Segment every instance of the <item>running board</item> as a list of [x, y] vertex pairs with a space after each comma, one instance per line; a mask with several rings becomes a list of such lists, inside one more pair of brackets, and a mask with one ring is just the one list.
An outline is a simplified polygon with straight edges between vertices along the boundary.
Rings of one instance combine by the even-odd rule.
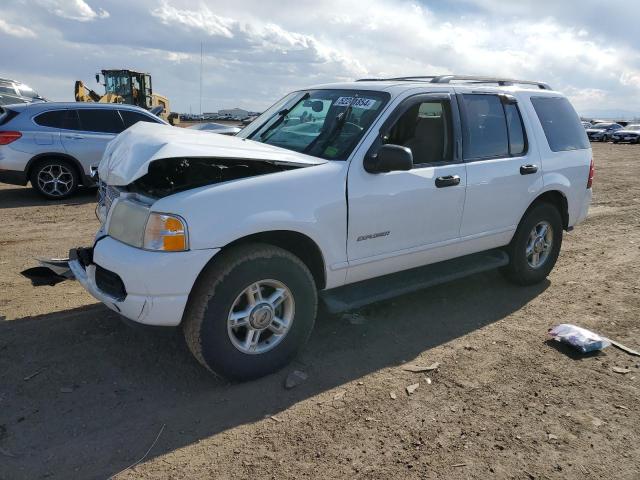
[[373, 303], [390, 299], [394, 297], [458, 279], [474, 274], [498, 268], [509, 264], [509, 256], [502, 249], [494, 249], [396, 273], [375, 278], [320, 292], [320, 295], [330, 313], [337, 313], [352, 310]]

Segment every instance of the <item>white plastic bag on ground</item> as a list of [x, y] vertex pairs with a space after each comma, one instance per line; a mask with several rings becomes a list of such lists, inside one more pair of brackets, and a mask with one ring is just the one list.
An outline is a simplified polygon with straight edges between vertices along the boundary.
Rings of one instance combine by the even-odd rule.
[[548, 332], [555, 340], [569, 344], [583, 353], [600, 350], [602, 350], [612, 344], [607, 339], [595, 333], [583, 328], [569, 324], [560, 324], [550, 329]]

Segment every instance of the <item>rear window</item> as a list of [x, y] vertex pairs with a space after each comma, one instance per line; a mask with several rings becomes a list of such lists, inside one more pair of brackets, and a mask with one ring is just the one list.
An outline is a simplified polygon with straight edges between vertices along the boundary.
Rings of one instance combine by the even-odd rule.
[[19, 113], [15, 111], [0, 107], [0, 126], [7, 124], [12, 118], [16, 117]]
[[568, 100], [563, 97], [531, 97], [531, 101], [544, 131], [550, 149], [555, 152], [590, 148], [589, 140], [577, 114]]
[[45, 112], [35, 117], [34, 121], [39, 125], [47, 127], [72, 130], [80, 130], [80, 127], [77, 112], [74, 110], [55, 110], [51, 111]]
[[78, 109], [82, 131], [108, 133], [120, 133], [124, 128], [122, 121], [117, 110], [107, 109]]
[[156, 123], [160, 123], [160, 122], [147, 115], [137, 112], [126, 110], [120, 110], [120, 113], [124, 122], [124, 128], [126, 129], [130, 127], [140, 121], [145, 122]]

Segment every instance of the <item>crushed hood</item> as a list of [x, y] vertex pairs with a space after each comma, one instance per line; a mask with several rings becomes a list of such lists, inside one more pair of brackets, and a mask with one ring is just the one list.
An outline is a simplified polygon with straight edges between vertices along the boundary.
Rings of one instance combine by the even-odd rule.
[[233, 136], [228, 136], [171, 126], [144, 122], [139, 122], [122, 133], [108, 144], [98, 169], [100, 179], [110, 185], [121, 186], [127, 185], [147, 174], [150, 163], [160, 159], [175, 158], [216, 158], [263, 161], [285, 166], [308, 166], [326, 163], [324, 160], [289, 150]]

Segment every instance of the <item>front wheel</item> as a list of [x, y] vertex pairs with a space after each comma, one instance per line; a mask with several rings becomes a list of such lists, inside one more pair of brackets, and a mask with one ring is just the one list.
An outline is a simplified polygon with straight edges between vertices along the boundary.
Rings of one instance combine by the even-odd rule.
[[544, 280], [554, 267], [560, 251], [562, 240], [562, 220], [558, 209], [553, 205], [546, 203], [540, 203], [529, 210], [520, 223], [512, 240], [507, 249], [511, 262], [502, 270], [508, 279], [515, 283], [522, 285], [530, 285], [538, 283]]
[[191, 351], [201, 364], [213, 372], [229, 379], [246, 380], [263, 376], [276, 371], [288, 363], [308, 340], [314, 324], [317, 310], [317, 295], [315, 282], [309, 270], [301, 260], [287, 251], [274, 246], [261, 244], [249, 244], [223, 251], [202, 273], [190, 297], [183, 321], [183, 328], [186, 341]]

